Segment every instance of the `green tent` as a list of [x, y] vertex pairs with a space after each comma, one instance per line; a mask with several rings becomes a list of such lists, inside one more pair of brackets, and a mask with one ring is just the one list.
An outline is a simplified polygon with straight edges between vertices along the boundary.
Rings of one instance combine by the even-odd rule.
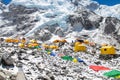
[[47, 53], [53, 51], [51, 50], [45, 50]]
[[37, 49], [40, 47], [38, 46], [33, 47], [36, 49]]
[[72, 61], [73, 60], [72, 56], [62, 56], [61, 58], [64, 60], [68, 60]]
[[112, 71], [107, 72], [102, 75], [104, 75], [110, 77], [115, 77], [120, 75], [120, 71], [116, 70], [112, 70]]

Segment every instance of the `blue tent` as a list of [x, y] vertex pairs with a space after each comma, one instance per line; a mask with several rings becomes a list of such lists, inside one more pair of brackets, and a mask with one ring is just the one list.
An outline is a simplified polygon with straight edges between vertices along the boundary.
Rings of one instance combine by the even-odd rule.
[[7, 5], [13, 0], [0, 0], [1, 2], [2, 3], [6, 5]]
[[56, 53], [55, 52], [51, 52], [50, 55], [52, 56], [56, 56]]

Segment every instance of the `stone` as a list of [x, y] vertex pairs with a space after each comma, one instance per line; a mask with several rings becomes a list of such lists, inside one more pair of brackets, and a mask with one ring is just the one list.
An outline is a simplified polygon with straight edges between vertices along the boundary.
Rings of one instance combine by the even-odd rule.
[[49, 80], [51, 79], [46, 76], [42, 77], [44, 76], [39, 76], [34, 80], [38, 80], [36, 79], [41, 80]]
[[4, 54], [3, 53], [1, 61], [2, 65], [7, 66], [14, 66], [14, 60], [15, 59], [11, 58], [10, 54], [6, 54], [8, 53]]
[[6, 75], [2, 72], [0, 72], [0, 80], [7, 80], [5, 79]]
[[10, 80], [16, 80], [16, 76], [12, 75], [10, 76]]
[[51, 80], [55, 80], [55, 77], [53, 76], [50, 77]]
[[[51, 32], [50, 32], [47, 30], [41, 30], [40, 33], [36, 38], [37, 38], [42, 41], [45, 41], [49, 40], [52, 36]], [[35, 36], [36, 36], [36, 35], [35, 34]]]
[[27, 80], [23, 71], [20, 67], [19, 70], [17, 74], [16, 80]]
[[114, 24], [111, 22], [112, 23], [108, 23], [105, 27], [104, 31], [106, 34], [110, 34], [114, 32], [115, 32], [116, 29]]
[[58, 29], [57, 27], [54, 33], [55, 34], [61, 37], [65, 36], [64, 35], [64, 33], [62, 29], [58, 27]]

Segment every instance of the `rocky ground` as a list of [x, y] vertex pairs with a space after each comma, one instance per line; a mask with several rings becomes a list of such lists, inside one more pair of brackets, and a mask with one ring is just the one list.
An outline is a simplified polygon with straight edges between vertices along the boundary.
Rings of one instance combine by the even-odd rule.
[[[5, 45], [4, 43], [0, 46], [2, 46], [0, 49], [1, 57], [0, 80], [97, 80], [95, 79], [102, 80], [116, 80], [118, 79], [110, 78], [103, 76], [103, 73], [107, 71], [101, 71], [97, 72], [89, 68], [90, 65], [100, 65], [108, 67], [112, 69], [118, 69], [119, 71], [120, 67], [119, 60], [120, 60], [119, 53], [119, 49], [117, 52], [117, 56], [115, 56], [109, 57], [111, 56], [104, 57], [100, 57], [100, 55], [99, 46], [91, 47], [92, 46], [87, 46], [87, 52], [76, 52], [78, 53], [73, 52], [71, 43], [67, 43], [59, 48], [59, 50], [53, 50], [53, 51], [56, 55], [57, 56], [52, 56], [48, 54], [44, 48], [36, 49], [30, 49], [28, 48], [22, 49], [16, 46], [12, 46], [9, 42], [9, 45]], [[59, 55], [61, 54], [68, 55], [74, 57], [74, 58], [78, 58], [78, 57], [83, 60], [85, 61], [83, 62], [79, 62], [75, 63], [71, 61], [66, 61], [61, 59]]]

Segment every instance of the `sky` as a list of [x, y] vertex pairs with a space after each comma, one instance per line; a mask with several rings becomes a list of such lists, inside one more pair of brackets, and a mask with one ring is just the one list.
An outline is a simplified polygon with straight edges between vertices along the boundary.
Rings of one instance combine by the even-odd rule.
[[118, 4], [120, 4], [120, 0], [94, 0], [92, 1], [96, 1], [100, 4], [109, 5], [107, 6], [112, 6]]

